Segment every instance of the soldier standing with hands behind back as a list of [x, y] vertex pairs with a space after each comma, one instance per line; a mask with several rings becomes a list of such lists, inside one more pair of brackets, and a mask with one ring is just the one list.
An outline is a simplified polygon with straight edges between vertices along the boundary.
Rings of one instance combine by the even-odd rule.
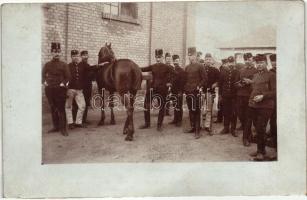
[[235, 81], [239, 75], [239, 70], [235, 69], [234, 58], [233, 56], [230, 56], [227, 63], [224, 67], [220, 74], [219, 83], [219, 93], [222, 103], [223, 107], [224, 125], [224, 129], [219, 133], [224, 134], [228, 134], [230, 130], [231, 134], [235, 137], [238, 137], [237, 133], [235, 132], [237, 119], [236, 112], [236, 94]]
[[202, 88], [206, 88], [207, 80], [207, 74], [203, 65], [199, 63], [198, 64], [197, 57], [196, 49], [195, 47], [192, 47], [188, 48], [188, 54], [190, 62], [190, 64], [186, 66], [185, 71], [187, 75], [187, 80], [184, 89], [187, 96], [186, 95], [186, 100], [188, 107], [189, 111], [189, 115], [191, 128], [187, 130], [186, 129], [186, 133], [195, 133], [194, 137], [196, 139], [200, 138], [200, 122], [201, 104], [201, 100], [200, 91]]
[[65, 104], [66, 96], [66, 86], [70, 78], [70, 75], [67, 64], [60, 60], [60, 51], [61, 53], [60, 43], [51, 43], [51, 53], [53, 57], [51, 61], [46, 63], [42, 71], [42, 82], [45, 87], [45, 93], [49, 103], [51, 111], [53, 126], [53, 128], [47, 132], [55, 132], [60, 131], [64, 136], [68, 136], [66, 128]]

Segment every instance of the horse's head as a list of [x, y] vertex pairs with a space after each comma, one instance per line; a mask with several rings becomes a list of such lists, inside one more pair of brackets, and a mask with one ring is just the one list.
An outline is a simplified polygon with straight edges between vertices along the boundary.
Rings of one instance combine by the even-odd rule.
[[98, 63], [107, 62], [112, 62], [115, 58], [114, 53], [111, 47], [111, 43], [107, 44], [107, 43], [104, 44], [106, 45], [102, 47], [99, 52], [98, 57]]

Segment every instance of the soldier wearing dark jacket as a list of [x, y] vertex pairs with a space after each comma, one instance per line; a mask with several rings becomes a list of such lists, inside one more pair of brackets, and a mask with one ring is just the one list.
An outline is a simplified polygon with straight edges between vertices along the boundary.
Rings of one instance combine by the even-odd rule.
[[207, 74], [203, 65], [197, 62], [196, 53], [196, 48], [194, 47], [190, 47], [192, 48], [188, 48], [188, 54], [190, 62], [190, 64], [186, 66], [185, 71], [187, 75], [187, 79], [186, 83], [184, 87], [184, 90], [186, 94], [186, 99], [189, 111], [189, 116], [190, 120], [191, 128], [186, 131], [188, 133], [195, 133], [195, 139], [196, 139], [200, 138], [200, 114], [201, 104], [200, 89], [205, 88], [206, 88], [207, 80]]
[[187, 79], [186, 73], [182, 67], [180, 67], [179, 62], [180, 64], [180, 60], [178, 55], [173, 55], [173, 61], [175, 68], [174, 85], [173, 83], [172, 92], [174, 93], [176, 100], [174, 114], [174, 120], [169, 124], [174, 124], [177, 126], [181, 126], [183, 113], [183, 107], [182, 109], [183, 103], [183, 94], [184, 86], [186, 82], [186, 77]]
[[[81, 51], [80, 55], [81, 55], [82, 60], [79, 64], [82, 69], [84, 69], [83, 86], [83, 93], [85, 101], [85, 109], [83, 115], [83, 123], [88, 123], [87, 118], [88, 112], [88, 108], [90, 105], [90, 101], [92, 93], [92, 82], [95, 78], [95, 72], [96, 68], [94, 66], [90, 66], [88, 63], [88, 51]], [[78, 107], [75, 101], [74, 100], [73, 107], [73, 115], [74, 121], [76, 118]]]
[[[85, 102], [83, 93], [84, 83], [85, 67], [79, 64], [79, 52], [76, 50], [72, 50], [71, 53], [72, 62], [68, 65], [70, 71], [71, 77], [68, 87], [67, 95], [68, 97], [66, 101], [65, 109], [66, 111], [66, 116], [69, 128], [72, 129], [75, 127], [81, 127], [85, 126], [82, 123], [83, 115], [85, 108]], [[75, 100], [78, 106], [78, 109], [76, 117], [75, 124], [74, 122], [72, 112], [72, 108], [73, 100]]]
[[53, 126], [53, 128], [47, 132], [52, 132], [61, 131], [62, 135], [67, 136], [68, 134], [66, 128], [65, 104], [66, 96], [66, 86], [70, 78], [70, 76], [67, 64], [61, 61], [60, 60], [60, 43], [51, 43], [51, 51], [53, 58], [51, 61], [46, 63], [42, 71], [42, 82], [45, 86], [45, 93], [49, 103], [51, 111]]
[[219, 75], [220, 73], [218, 69], [213, 66], [214, 62], [214, 61], [210, 53], [208, 53], [205, 55], [204, 66], [208, 77], [208, 81], [206, 89], [205, 87], [207, 103], [206, 104], [207, 106], [206, 111], [207, 111], [205, 115], [204, 122], [205, 130], [209, 132], [211, 135], [212, 129], [212, 109], [214, 101], [215, 95], [215, 87], [216, 87], [219, 80]]
[[257, 136], [257, 151], [249, 155], [255, 158], [252, 160], [260, 161], [264, 160], [266, 152], [265, 149], [265, 136], [267, 123], [271, 116], [275, 107], [276, 89], [276, 78], [275, 74], [267, 70], [267, 63], [265, 55], [257, 55], [255, 58], [258, 73], [254, 75], [252, 82], [252, 91], [249, 100], [249, 106], [252, 112], [248, 112], [252, 115], [253, 122], [256, 128]]
[[[271, 146], [277, 149], [277, 106], [276, 95], [274, 100], [275, 102], [275, 106], [272, 115], [270, 119], [270, 130], [271, 142]], [[272, 69], [270, 69], [270, 72], [274, 73], [276, 77], [276, 54], [272, 54], [271, 56], [270, 54], [271, 65], [272, 63]]]
[[[218, 96], [218, 107], [217, 120], [213, 123], [219, 123], [223, 122], [223, 107], [222, 102], [220, 96]], [[222, 59], [221, 62], [222, 60], [222, 64], [219, 68], [219, 75], [220, 77], [220, 73], [224, 68], [224, 67], [227, 63], [228, 62], [227, 59]], [[218, 85], [219, 89], [220, 91], [220, 88]]]
[[[165, 64], [173, 68], [172, 64], [171, 63], [172, 58], [170, 53], [168, 52], [166, 52], [165, 55]], [[165, 115], [168, 116], [172, 115], [170, 113], [170, 102], [171, 101], [167, 100], [165, 111]]]
[[253, 58], [251, 53], [245, 53], [244, 56], [245, 63], [245, 67], [241, 69], [240, 73], [237, 80], [236, 79], [237, 97], [237, 110], [238, 118], [240, 119], [243, 129], [243, 142], [244, 146], [250, 146], [251, 134], [251, 129], [252, 121], [248, 116], [248, 103], [250, 94], [252, 89], [251, 88], [251, 80], [252, 80], [255, 73], [257, 73], [257, 69], [254, 67]]
[[[152, 72], [152, 80], [153, 94], [152, 98], [157, 98], [159, 101], [159, 113], [158, 118], [157, 129], [158, 131], [162, 131], [162, 127], [163, 119], [165, 114], [165, 110], [166, 98], [168, 94], [168, 88], [172, 85], [174, 74], [174, 70], [172, 67], [162, 63], [163, 55], [163, 49], [159, 49], [155, 51], [156, 55], [157, 63], [141, 69], [143, 73], [144, 72]], [[145, 123], [145, 128], [146, 128], [150, 127], [146, 124]]]
[[221, 132], [221, 134], [225, 134], [229, 133], [229, 127], [231, 133], [234, 137], [238, 136], [236, 132], [235, 133], [237, 117], [236, 114], [236, 94], [235, 81], [239, 78], [237, 78], [239, 75], [239, 71], [235, 69], [234, 59], [233, 55], [228, 58], [228, 62], [225, 66], [223, 70], [221, 70], [219, 81], [219, 93], [223, 106], [224, 125], [224, 129]]

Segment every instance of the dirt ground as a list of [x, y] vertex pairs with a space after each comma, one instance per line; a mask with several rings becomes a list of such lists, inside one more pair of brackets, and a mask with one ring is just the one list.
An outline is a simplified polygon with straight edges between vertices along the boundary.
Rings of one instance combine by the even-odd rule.
[[[182, 127], [177, 127], [167, 124], [172, 120], [173, 116], [166, 116], [164, 119], [163, 132], [156, 132], [157, 110], [151, 114], [151, 119], [152, 125], [150, 129], [141, 130], [137, 128], [144, 123], [144, 116], [142, 111], [135, 112], [134, 118], [135, 128], [134, 141], [130, 142], [125, 141], [122, 131], [126, 115], [124, 111], [115, 111], [116, 125], [110, 125], [109, 113], [107, 113], [106, 125], [97, 127], [100, 115], [99, 110], [90, 109], [88, 118], [91, 123], [87, 128], [80, 128], [69, 131], [69, 136], [65, 137], [58, 133], [46, 133], [52, 127], [51, 122], [51, 117], [49, 113], [43, 114], [43, 132], [42, 136], [43, 148], [43, 164], [71, 163], [88, 163], [111, 162], [191, 162], [214, 161], [250, 161], [249, 153], [256, 151], [256, 144], [252, 144], [249, 148], [242, 145], [242, 131], [238, 131], [239, 137], [236, 138], [229, 134], [220, 136], [219, 132], [222, 128], [222, 124], [213, 124], [214, 135], [210, 136], [202, 129], [202, 136], [199, 140], [194, 139], [193, 134], [184, 133], [183, 130], [188, 126], [187, 117], [187, 112], [184, 112], [184, 122]], [[273, 153], [273, 149], [267, 148], [269, 154]]]

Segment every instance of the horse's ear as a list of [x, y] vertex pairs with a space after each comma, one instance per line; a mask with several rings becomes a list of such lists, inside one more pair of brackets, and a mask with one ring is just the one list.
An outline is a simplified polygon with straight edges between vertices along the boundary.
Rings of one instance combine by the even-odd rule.
[[106, 41], [105, 46], [107, 46], [107, 42]]
[[111, 43], [107, 46], [110, 48], [111, 48]]

